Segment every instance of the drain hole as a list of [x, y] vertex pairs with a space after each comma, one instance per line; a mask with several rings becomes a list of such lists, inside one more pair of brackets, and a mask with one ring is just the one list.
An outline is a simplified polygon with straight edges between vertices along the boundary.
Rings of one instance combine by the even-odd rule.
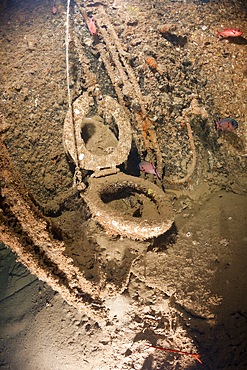
[[111, 188], [105, 189], [101, 194], [101, 198], [104, 203], [108, 205], [116, 211], [123, 213], [135, 218], [150, 219], [156, 219], [160, 218], [160, 215], [157, 206], [156, 202], [151, 198], [147, 196], [141, 191], [136, 189], [135, 193], [132, 188], [127, 187], [119, 189], [115, 189]]
[[86, 145], [88, 141], [95, 133], [95, 125], [93, 123], [89, 123], [87, 124], [86, 124], [82, 127], [81, 132], [82, 137]]
[[134, 194], [133, 189], [127, 188], [123, 189], [118, 189], [117, 191], [108, 193], [106, 192], [101, 195], [101, 199], [105, 204], [109, 204], [110, 207], [116, 210], [132, 216], [133, 217], [137, 217], [137, 218], [142, 216], [143, 207], [143, 203], [139, 198], [139, 194]]

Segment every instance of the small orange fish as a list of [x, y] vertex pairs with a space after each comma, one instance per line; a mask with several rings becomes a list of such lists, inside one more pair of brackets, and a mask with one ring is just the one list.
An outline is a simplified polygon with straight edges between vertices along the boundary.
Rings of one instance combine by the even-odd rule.
[[146, 161], [143, 161], [139, 163], [138, 168], [139, 169], [143, 172], [151, 174], [153, 174], [157, 175], [157, 176], [161, 181], [161, 178], [155, 166], [151, 163]]
[[147, 61], [146, 62], [150, 67], [156, 70], [161, 74], [163, 74], [158, 68], [156, 61], [153, 57], [148, 57]]
[[94, 35], [98, 32], [97, 31], [95, 24], [95, 21], [93, 21], [93, 17], [89, 18], [90, 22], [89, 20], [88, 27], [92, 35]]
[[217, 37], [220, 35], [222, 35], [224, 37], [236, 37], [242, 35], [243, 32], [237, 29], [223, 29], [223, 31], [216, 31], [218, 32]]
[[53, 7], [52, 12], [55, 16], [56, 12], [55, 3], [53, 3]]
[[226, 130], [226, 131], [230, 131], [234, 130], [238, 128], [238, 123], [233, 119], [229, 117], [222, 119], [220, 119], [220, 122], [215, 121], [217, 131], [219, 129], [223, 131]]

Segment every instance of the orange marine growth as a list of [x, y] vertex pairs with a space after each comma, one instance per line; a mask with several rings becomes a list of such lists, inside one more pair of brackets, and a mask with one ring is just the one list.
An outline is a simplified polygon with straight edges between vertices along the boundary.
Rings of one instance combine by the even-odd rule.
[[150, 67], [156, 70], [161, 74], [163, 74], [158, 68], [156, 61], [153, 57], [148, 57], [147, 61], [146, 62]]
[[172, 24], [164, 24], [166, 25], [162, 25], [158, 27], [158, 31], [164, 36], [169, 36], [171, 32], [175, 31], [176, 29], [176, 25]]

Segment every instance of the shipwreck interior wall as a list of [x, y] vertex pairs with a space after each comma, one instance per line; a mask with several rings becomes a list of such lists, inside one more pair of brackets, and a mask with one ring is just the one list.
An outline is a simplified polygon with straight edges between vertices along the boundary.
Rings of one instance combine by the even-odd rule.
[[[246, 155], [247, 151], [246, 94], [247, 80], [246, 57], [247, 38], [246, 5], [243, 0], [206, 1], [94, 0], [65, 2], [57, 0], [53, 3], [45, 0], [27, 1], [9, 0], [1, 3], [0, 30], [1, 56], [0, 87], [0, 365], [5, 369], [39, 370], [54, 369], [143, 369], [238, 369], [247, 367], [246, 237], [247, 201]], [[232, 117], [239, 124], [235, 130], [216, 129], [220, 118]], [[243, 33], [236, 37], [216, 36], [222, 29], [238, 29]], [[152, 163], [147, 172], [137, 169], [140, 162]], [[146, 345], [188, 353], [160, 351]]]

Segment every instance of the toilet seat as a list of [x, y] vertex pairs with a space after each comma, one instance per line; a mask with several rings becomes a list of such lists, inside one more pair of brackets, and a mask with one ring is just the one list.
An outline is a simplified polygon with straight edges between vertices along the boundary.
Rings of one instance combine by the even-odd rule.
[[[76, 164], [77, 158], [76, 148], [74, 144], [74, 133], [75, 135], [79, 162], [79, 167], [88, 170], [94, 171], [93, 177], [97, 177], [108, 174], [117, 172], [116, 166], [124, 162], [128, 157], [131, 147], [131, 127], [129, 119], [123, 108], [116, 100], [109, 96], [106, 96], [101, 103], [101, 113], [107, 118], [113, 116], [117, 124], [119, 133], [118, 134], [119, 137], [117, 146], [113, 150], [112, 152], [107, 155], [101, 156], [93, 154], [87, 149], [84, 141], [81, 136], [81, 131], [83, 120], [89, 112], [90, 104], [93, 105], [93, 98], [88, 95], [88, 92], [77, 98], [73, 105], [73, 120], [70, 119], [70, 111], [67, 113], [64, 125], [64, 144]], [[105, 130], [109, 130], [108, 126], [105, 126]], [[75, 126], [75, 133], [74, 132], [73, 121]], [[97, 125], [97, 122], [91, 122]]]
[[[112, 132], [111, 134], [108, 126], [94, 119], [85, 118], [89, 111], [90, 107], [94, 103], [92, 98], [86, 92], [73, 103], [73, 120], [70, 118], [71, 110], [67, 113], [64, 125], [64, 145], [67, 151], [71, 156], [75, 163], [78, 163], [80, 168], [94, 171], [89, 180], [89, 186], [85, 192], [81, 192], [81, 196], [83, 197], [96, 220], [105, 228], [108, 234], [122, 235], [134, 239], [144, 240], [149, 238], [156, 237], [166, 232], [171, 226], [174, 220], [174, 215], [171, 203], [164, 192], [156, 185], [146, 180], [121, 173], [115, 173], [119, 171], [116, 166], [122, 163], [127, 159], [131, 146], [131, 127], [129, 119], [123, 108], [116, 100], [107, 95], [103, 100], [100, 107], [101, 113], [107, 121], [113, 116], [118, 127], [118, 141]], [[148, 215], [144, 218], [132, 216], [113, 208], [110, 203], [103, 200], [104, 196], [108, 194], [115, 196], [120, 192], [135, 194], [141, 194], [149, 202], [158, 209], [154, 220]], [[115, 145], [104, 155], [99, 155], [88, 150], [81, 134], [82, 129], [88, 124], [92, 124], [91, 131], [95, 130], [100, 137], [102, 129], [106, 131], [104, 136], [112, 138]]]

